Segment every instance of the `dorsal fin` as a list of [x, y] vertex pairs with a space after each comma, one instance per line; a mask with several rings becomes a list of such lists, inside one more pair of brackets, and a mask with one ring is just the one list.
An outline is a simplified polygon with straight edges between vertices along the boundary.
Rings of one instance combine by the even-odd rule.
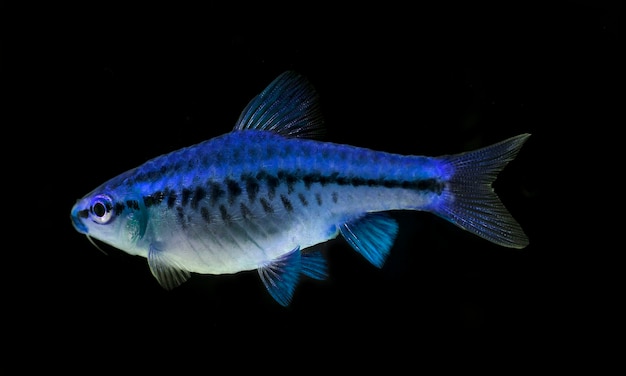
[[286, 71], [273, 80], [263, 91], [251, 100], [242, 112], [233, 130], [244, 130], [248, 129], [272, 131], [287, 137], [318, 138], [323, 132], [323, 120], [319, 106], [318, 95], [310, 83], [301, 75], [292, 71]]

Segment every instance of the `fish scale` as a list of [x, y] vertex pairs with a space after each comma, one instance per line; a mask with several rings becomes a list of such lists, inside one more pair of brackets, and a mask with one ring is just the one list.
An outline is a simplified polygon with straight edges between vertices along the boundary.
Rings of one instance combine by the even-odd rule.
[[[163, 218], [157, 226], [147, 228], [152, 233], [163, 233], [162, 228], [177, 226], [187, 233], [187, 244], [174, 247], [182, 265], [195, 272], [212, 274], [233, 273], [241, 268], [256, 269], [269, 259], [279, 256], [284, 248], [291, 249], [299, 245], [304, 248], [315, 244], [315, 240], [323, 236], [336, 236], [337, 224], [368, 209], [375, 210], [400, 209], [402, 204], [390, 199], [377, 202], [382, 206], [372, 205], [371, 200], [365, 208], [362, 198], [378, 195], [377, 190], [398, 190], [397, 197], [415, 204], [417, 194], [426, 195], [430, 190], [403, 188], [405, 194], [400, 194], [403, 185], [418, 185], [415, 181], [394, 181], [381, 174], [380, 170], [365, 162], [375, 159], [389, 166], [398, 165], [397, 170], [406, 169], [414, 171], [417, 163], [428, 164], [429, 158], [409, 158], [358, 148], [332, 144], [307, 143], [294, 145], [294, 141], [261, 131], [241, 131], [234, 141], [243, 142], [238, 152], [234, 154], [233, 135], [211, 140], [191, 149], [161, 157], [163, 161], [155, 160], [137, 171], [136, 180], [129, 179], [126, 183], [132, 186], [153, 176], [153, 171], [163, 171], [163, 165], [180, 166], [179, 174], [174, 167], [158, 182], [153, 182], [159, 189], [142, 198], [149, 203], [149, 216]], [[176, 161], [189, 155], [202, 156], [209, 152], [220, 156], [218, 160], [229, 160], [230, 166], [219, 174], [206, 174], [203, 164], [180, 163]], [[263, 155], [264, 159], [259, 163], [266, 167], [259, 172], [251, 171], [250, 155]], [[281, 243], [284, 234], [301, 233], [305, 228], [310, 235]], [[175, 190], [161, 187], [181, 186], [180, 175], [195, 184]], [[203, 249], [212, 250], [212, 255], [220, 259], [220, 263], [201, 257]], [[290, 158], [296, 145], [300, 156], [297, 160]], [[164, 191], [169, 192], [168, 199], [157, 200], [153, 198], [164, 197]], [[332, 169], [329, 165], [327, 156], [333, 156]], [[207, 238], [204, 234], [207, 230], [214, 235]], [[195, 253], [197, 257], [191, 261], [190, 253]], [[277, 239], [272, 238], [271, 234], [277, 234]], [[332, 208], [339, 204], [338, 211]], [[168, 214], [173, 209], [176, 215]], [[218, 229], [227, 229], [222, 234]], [[223, 256], [218, 250], [226, 251]]]
[[529, 240], [494, 193], [491, 185], [500, 170], [515, 157], [529, 135], [522, 134], [476, 151], [436, 157], [394, 154], [355, 146], [314, 140], [322, 123], [316, 93], [303, 77], [293, 72], [284, 72], [246, 106], [232, 132], [155, 158], [106, 182], [78, 201], [71, 210], [72, 223], [78, 231], [129, 253], [147, 258], [151, 272], [163, 287], [170, 289], [180, 285], [193, 274], [230, 274], [256, 269], [271, 296], [281, 305], [289, 305], [301, 275], [321, 279], [327, 276], [326, 262], [315, 246], [341, 235], [358, 252], [376, 267], [382, 267], [398, 231], [398, 224], [386, 213], [392, 210], [418, 210], [429, 211], [479, 236], [505, 247], [524, 248]]

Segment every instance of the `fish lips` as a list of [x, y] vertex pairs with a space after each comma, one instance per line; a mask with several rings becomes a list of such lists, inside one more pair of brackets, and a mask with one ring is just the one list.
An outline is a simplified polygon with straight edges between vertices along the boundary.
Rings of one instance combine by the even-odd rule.
[[71, 213], [71, 220], [74, 227], [78, 232], [84, 234], [88, 234], [88, 229], [83, 222], [81, 218], [85, 216], [84, 214], [86, 213], [86, 209], [81, 209], [77, 202], [77, 204], [72, 208]]

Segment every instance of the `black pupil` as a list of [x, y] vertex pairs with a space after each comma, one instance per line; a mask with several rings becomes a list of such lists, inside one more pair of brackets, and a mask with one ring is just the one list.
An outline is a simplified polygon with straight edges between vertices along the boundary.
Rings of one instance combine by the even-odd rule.
[[101, 217], [105, 215], [106, 213], [106, 208], [104, 204], [100, 203], [95, 203], [93, 206], [93, 212], [96, 216]]

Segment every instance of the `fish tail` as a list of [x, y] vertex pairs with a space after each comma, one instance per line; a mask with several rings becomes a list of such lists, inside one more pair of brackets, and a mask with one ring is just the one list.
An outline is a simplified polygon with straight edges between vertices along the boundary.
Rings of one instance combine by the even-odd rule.
[[433, 212], [462, 228], [494, 243], [502, 246], [521, 249], [529, 244], [528, 238], [518, 223], [511, 215], [502, 203], [491, 186], [498, 174], [509, 162], [515, 158], [524, 143], [530, 135], [526, 133], [518, 135], [492, 145], [474, 151], [441, 157], [441, 160], [449, 166], [453, 172], [438, 202], [433, 208]]

